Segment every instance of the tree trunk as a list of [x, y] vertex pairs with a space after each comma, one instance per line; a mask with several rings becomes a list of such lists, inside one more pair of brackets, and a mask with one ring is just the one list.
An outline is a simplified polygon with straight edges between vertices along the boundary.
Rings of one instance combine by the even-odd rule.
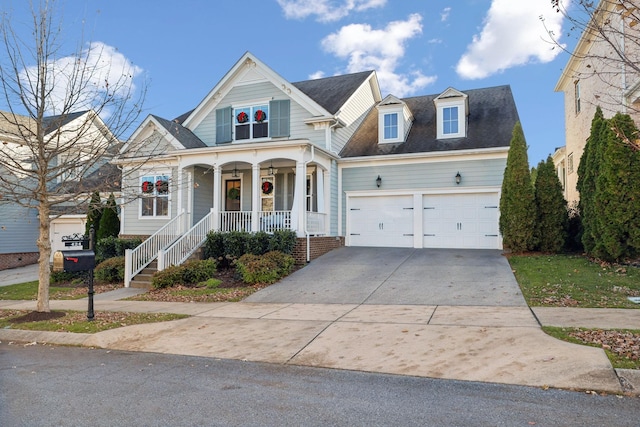
[[36, 310], [39, 312], [50, 312], [49, 298], [50, 276], [50, 259], [51, 253], [49, 207], [47, 203], [41, 203], [38, 208], [39, 214], [39, 236], [37, 242], [37, 246], [39, 250], [39, 257], [38, 261], [39, 267], [39, 282], [37, 300], [37, 306]]

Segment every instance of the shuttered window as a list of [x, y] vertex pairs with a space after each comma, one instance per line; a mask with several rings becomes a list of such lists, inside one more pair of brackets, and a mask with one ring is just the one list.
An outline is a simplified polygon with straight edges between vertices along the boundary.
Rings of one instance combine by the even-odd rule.
[[227, 108], [216, 109], [216, 143], [226, 143], [232, 141], [232, 107], [225, 107]]
[[290, 136], [290, 100], [272, 100], [270, 103], [270, 110], [271, 114], [269, 134], [270, 137], [286, 137]]

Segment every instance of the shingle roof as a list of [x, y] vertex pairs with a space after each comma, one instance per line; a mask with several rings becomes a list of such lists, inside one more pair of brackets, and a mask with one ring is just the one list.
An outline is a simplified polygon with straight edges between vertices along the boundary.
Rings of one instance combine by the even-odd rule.
[[187, 149], [193, 148], [197, 148], [206, 147], [206, 144], [201, 140], [190, 130], [175, 121], [170, 121], [154, 115], [151, 116], [155, 119], [169, 132]]
[[378, 111], [373, 107], [363, 122], [340, 153], [341, 157], [351, 157], [414, 153], [501, 147], [509, 147], [514, 125], [520, 120], [510, 86], [505, 85], [495, 87], [463, 91], [468, 97], [469, 111], [466, 137], [451, 139], [437, 139], [437, 126], [434, 100], [439, 94], [402, 99], [413, 113], [414, 121], [405, 142], [393, 144], [378, 144]]
[[82, 112], [71, 113], [62, 115], [50, 116], [43, 118], [43, 124], [45, 128], [45, 135], [69, 123], [79, 117], [87, 113], [89, 111], [80, 111]]
[[374, 71], [366, 71], [357, 73], [318, 79], [297, 82], [291, 83], [296, 87], [332, 114], [336, 114], [348, 99], [362, 84], [371, 74]]

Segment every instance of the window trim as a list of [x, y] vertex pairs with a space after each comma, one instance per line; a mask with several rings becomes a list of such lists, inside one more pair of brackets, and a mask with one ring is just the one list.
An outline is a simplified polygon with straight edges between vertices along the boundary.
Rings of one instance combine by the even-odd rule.
[[[405, 121], [402, 106], [393, 106], [393, 108], [386, 108], [380, 107], [378, 115], [378, 141], [380, 144], [404, 142], [405, 133]], [[385, 138], [385, 116], [396, 115], [397, 121], [396, 127], [397, 133], [396, 137], [392, 138]]]
[[581, 101], [580, 86], [580, 82], [581, 81], [577, 80], [574, 83], [574, 100], [575, 114], [578, 115], [581, 111]]
[[[271, 138], [271, 127], [270, 123], [271, 115], [271, 105], [270, 103], [272, 99], [268, 98], [263, 99], [253, 100], [250, 102], [245, 102], [238, 104], [231, 105], [232, 143], [242, 143], [267, 140]], [[255, 138], [253, 135], [254, 125], [259, 123], [254, 120], [255, 109], [261, 109], [265, 107], [267, 110], [267, 116], [263, 123], [266, 122], [267, 126], [267, 136]], [[237, 122], [238, 111], [243, 109], [249, 109], [249, 120], [247, 124], [249, 128], [249, 137], [244, 139], [237, 139], [237, 132], [236, 130], [239, 125]]]
[[[448, 102], [438, 102], [437, 107], [437, 139], [449, 139], [465, 137], [466, 135], [466, 122], [465, 120], [466, 116], [465, 99], [457, 99], [456, 101]], [[457, 118], [458, 132], [454, 133], [444, 133], [444, 113], [445, 109], [453, 108], [457, 106]]]

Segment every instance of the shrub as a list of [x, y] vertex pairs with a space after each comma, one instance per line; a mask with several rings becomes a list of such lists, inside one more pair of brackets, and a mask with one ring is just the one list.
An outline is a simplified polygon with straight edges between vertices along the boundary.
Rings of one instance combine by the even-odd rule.
[[247, 253], [256, 255], [260, 255], [264, 254], [269, 251], [269, 248], [271, 239], [271, 235], [263, 231], [254, 233], [248, 236], [246, 244], [246, 249]]
[[207, 233], [207, 237], [203, 246], [203, 256], [205, 259], [212, 258], [218, 260], [219, 262], [223, 261], [225, 253], [224, 248], [224, 233], [215, 231]]
[[212, 259], [204, 260], [190, 261], [182, 265], [176, 266], [171, 266], [154, 274], [151, 284], [155, 289], [159, 289], [169, 287], [176, 285], [191, 285], [211, 279], [217, 269], [217, 262]]
[[97, 265], [94, 271], [94, 275], [96, 279], [104, 283], [119, 283], [124, 281], [125, 257], [115, 257], [106, 260]]
[[77, 272], [71, 273], [73, 272], [52, 271], [50, 274], [50, 284], [65, 284], [69, 283], [76, 284], [82, 283], [86, 278], [86, 272]]
[[236, 259], [247, 253], [247, 243], [250, 234], [248, 232], [240, 231], [234, 231], [223, 234], [223, 240], [225, 256], [229, 257], [232, 259]]
[[113, 236], [114, 237], [118, 236], [120, 229], [120, 221], [118, 217], [118, 208], [113, 192], [109, 197], [105, 205], [100, 218], [98, 229], [96, 233], [96, 238], [100, 239]]
[[291, 230], [278, 230], [280, 231], [275, 231], [271, 237], [269, 245], [269, 251], [278, 251], [287, 254], [291, 255], [295, 247], [297, 237], [295, 232]]
[[236, 269], [246, 284], [254, 284], [258, 283], [267, 284], [271, 284], [290, 273], [294, 264], [294, 258], [281, 252], [272, 251], [260, 256], [251, 254], [246, 254], [239, 258], [236, 265]]
[[116, 237], [110, 236], [97, 241], [95, 249], [96, 257], [96, 262], [101, 262], [107, 259], [117, 257], [124, 256], [126, 249], [132, 249], [138, 246], [142, 243], [142, 239], [121, 239]]
[[537, 171], [537, 177], [534, 190], [537, 214], [536, 229], [538, 249], [543, 252], [560, 253], [565, 247], [567, 238], [568, 218], [567, 204], [563, 197], [561, 184], [556, 173], [552, 158], [549, 156], [546, 161], [541, 161], [538, 166]]

